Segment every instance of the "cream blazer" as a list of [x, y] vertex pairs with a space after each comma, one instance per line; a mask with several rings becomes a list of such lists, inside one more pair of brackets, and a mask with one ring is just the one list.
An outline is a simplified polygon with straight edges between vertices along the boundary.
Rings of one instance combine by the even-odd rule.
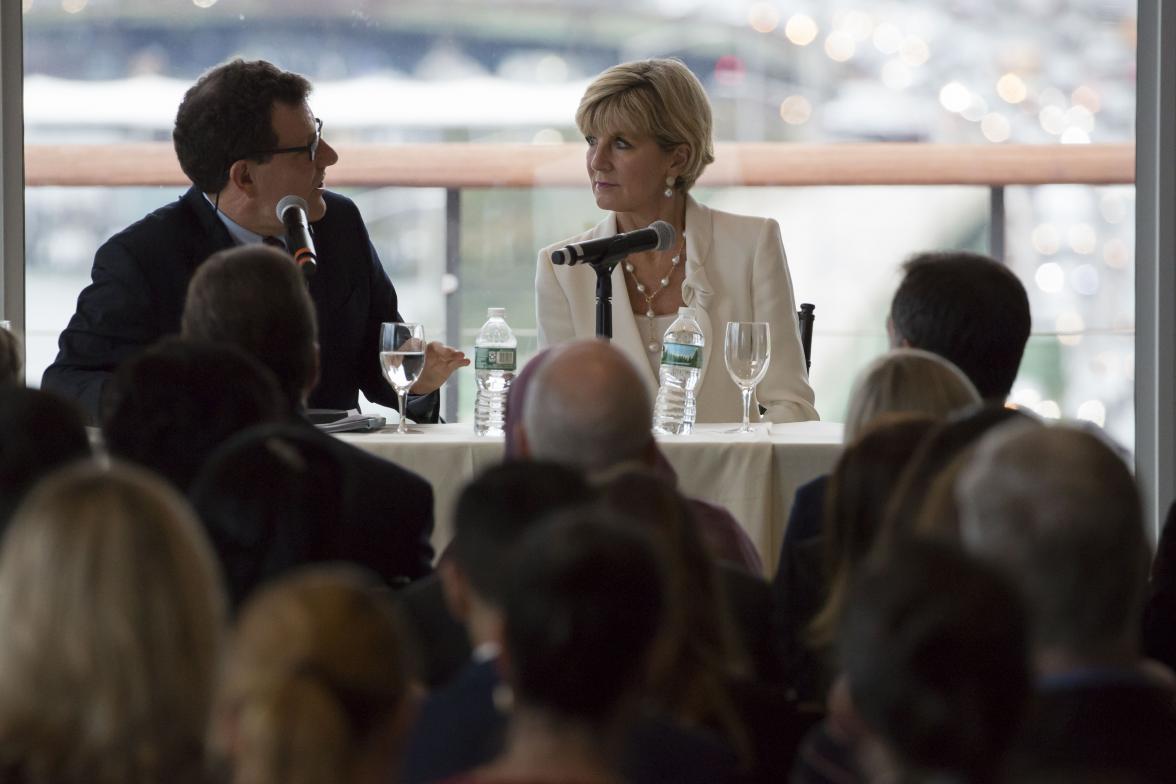
[[[710, 209], [687, 197], [686, 218], [686, 267], [682, 290], [683, 302], [697, 311], [705, 337], [702, 371], [697, 391], [697, 422], [739, 422], [742, 415], [741, 397], [724, 364], [722, 343], [727, 321], [765, 321], [770, 324], [771, 358], [767, 374], [757, 388], [757, 399], [771, 422], [818, 420], [813, 393], [808, 383], [800, 340], [793, 289], [778, 225], [774, 220], [728, 213]], [[611, 214], [591, 230], [544, 248], [538, 255], [536, 278], [537, 322], [540, 347], [595, 335], [595, 271], [585, 265], [569, 266], [553, 265], [550, 252], [573, 243], [617, 234], [615, 215]], [[613, 270], [613, 345], [629, 356], [654, 396], [659, 382], [647, 357], [642, 330], [629, 298], [622, 264]]]

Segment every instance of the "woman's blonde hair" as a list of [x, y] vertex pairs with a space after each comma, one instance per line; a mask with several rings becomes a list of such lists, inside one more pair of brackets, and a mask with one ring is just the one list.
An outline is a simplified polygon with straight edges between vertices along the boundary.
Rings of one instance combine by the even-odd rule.
[[356, 567], [334, 564], [301, 568], [263, 588], [245, 604], [232, 639], [224, 678], [217, 696], [211, 744], [232, 768], [231, 780], [237, 784], [322, 784], [351, 780], [356, 761], [376, 731], [405, 716], [413, 691], [407, 673], [405, 644], [386, 588], [373, 576]]
[[888, 352], [877, 358], [861, 372], [854, 384], [846, 417], [844, 441], [851, 444], [862, 432], [864, 427], [881, 414], [906, 412], [927, 414], [941, 419], [955, 411], [981, 401], [974, 385], [954, 364], [935, 354], [914, 348], [900, 348]]
[[650, 59], [620, 64], [606, 70], [590, 84], [581, 100], [576, 115], [576, 124], [584, 135], [599, 135], [605, 131], [635, 133], [652, 137], [663, 150], [668, 151], [685, 144], [689, 150], [687, 161], [674, 186], [686, 193], [706, 168], [714, 160], [712, 112], [704, 89], [698, 78], [680, 61], [675, 59]]
[[17, 772], [25, 782], [154, 782], [195, 780], [203, 775], [203, 744], [223, 635], [224, 599], [213, 555], [187, 503], [164, 482], [142, 470], [118, 464], [106, 469], [89, 460], [62, 470], [36, 487], [16, 512], [0, 552], [0, 738], [0, 769]]

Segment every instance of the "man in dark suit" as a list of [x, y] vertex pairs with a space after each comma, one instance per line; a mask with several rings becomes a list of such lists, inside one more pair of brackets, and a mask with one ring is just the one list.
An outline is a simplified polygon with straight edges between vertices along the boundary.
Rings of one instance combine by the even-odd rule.
[[1140, 656], [1140, 624], [1149, 564], [1149, 551], [1138, 489], [1125, 461], [1101, 436], [1074, 427], [1007, 425], [986, 437], [956, 485], [961, 531], [966, 546], [1005, 571], [1024, 596], [1029, 613], [1037, 685], [1019, 745], [1017, 759], [1026, 782], [1049, 775], [1060, 781], [1072, 774], [1135, 782], [1172, 782], [1176, 766], [1176, 711], [1171, 673], [1159, 678]]
[[365, 541], [364, 552], [352, 552], [347, 559], [376, 568], [386, 580], [420, 578], [432, 572], [433, 491], [428, 482], [416, 474], [319, 431], [302, 416], [306, 400], [318, 377], [319, 358], [315, 310], [298, 271], [287, 253], [261, 244], [219, 251], [201, 265], [192, 278], [183, 311], [181, 334], [184, 338], [232, 345], [253, 357], [273, 373], [292, 413], [289, 420], [304, 427], [305, 436], [333, 455], [342, 468], [344, 522], [364, 534], [354, 541]]
[[[162, 336], [178, 332], [185, 291], [193, 272], [211, 253], [237, 245], [282, 242], [285, 230], [275, 211], [278, 201], [289, 194], [306, 200], [318, 257], [317, 271], [308, 284], [319, 320], [322, 363], [319, 382], [308, 400], [312, 407], [355, 409], [360, 389], [372, 401], [396, 407], [396, 396], [382, 377], [377, 359], [380, 323], [401, 320], [396, 293], [382, 267], [356, 207], [350, 200], [324, 190], [326, 169], [338, 160], [337, 152], [321, 137], [322, 123], [314, 117], [306, 100], [312, 87], [306, 79], [265, 62], [236, 60], [210, 70], [187, 92], [177, 114], [173, 138], [181, 168], [194, 184], [180, 199], [156, 211], [103, 243], [95, 256], [91, 283], [80, 295], [76, 312], [59, 339], [59, 356], [44, 374], [41, 386], [79, 401], [94, 422], [99, 418], [105, 386], [116, 366]], [[409, 415], [420, 421], [436, 421], [438, 414], [438, 389], [455, 369], [469, 363], [461, 353], [437, 343], [429, 343], [425, 372], [413, 387]]]

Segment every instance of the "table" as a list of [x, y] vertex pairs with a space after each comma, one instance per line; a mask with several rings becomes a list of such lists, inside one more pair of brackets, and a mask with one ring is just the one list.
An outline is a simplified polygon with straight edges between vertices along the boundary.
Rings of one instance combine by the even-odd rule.
[[[756, 546], [770, 576], [774, 572], [793, 495], [799, 485], [830, 471], [841, 449], [842, 425], [838, 423], [809, 422], [781, 424], [758, 424], [756, 433], [746, 435], [729, 433], [734, 424], [698, 424], [691, 436], [658, 436], [658, 444], [678, 474], [679, 486], [685, 493], [725, 506], [745, 529]], [[470, 424], [415, 425], [420, 434], [398, 435], [387, 429], [373, 433], [340, 433], [339, 438], [421, 474], [432, 483], [435, 496], [434, 545], [439, 553], [452, 539], [452, 515], [460, 489], [469, 478], [502, 459], [504, 444], [502, 437], [476, 437]]]

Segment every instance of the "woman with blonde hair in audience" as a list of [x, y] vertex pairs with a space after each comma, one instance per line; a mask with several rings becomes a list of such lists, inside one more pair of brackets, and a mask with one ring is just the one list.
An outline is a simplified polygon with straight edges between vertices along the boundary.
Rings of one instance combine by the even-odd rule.
[[222, 638], [224, 602], [214, 557], [185, 501], [161, 480], [141, 470], [119, 464], [107, 469], [88, 461], [53, 474], [31, 491], [15, 514], [0, 551], [0, 711], [0, 780], [25, 784], [179, 784], [205, 781], [204, 740]]
[[377, 577], [352, 565], [305, 566], [263, 587], [244, 605], [232, 638], [224, 676], [217, 695], [211, 734], [212, 749], [229, 769], [225, 779], [235, 784], [383, 784], [398, 780], [405, 736], [419, 702], [418, 689], [408, 675], [404, 638], [396, 622], [390, 596]]

